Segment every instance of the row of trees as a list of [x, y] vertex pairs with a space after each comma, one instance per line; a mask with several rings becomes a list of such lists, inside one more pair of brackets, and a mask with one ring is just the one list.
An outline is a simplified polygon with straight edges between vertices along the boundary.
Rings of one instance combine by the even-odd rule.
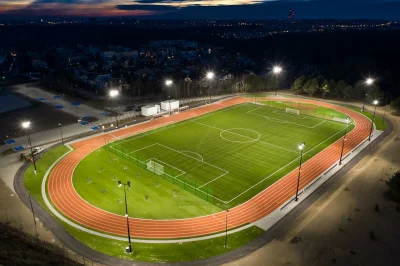
[[291, 88], [292, 91], [298, 94], [304, 94], [310, 96], [310, 97], [318, 95], [318, 96], [347, 100], [363, 100], [367, 93], [367, 100], [370, 101], [376, 99], [380, 100], [384, 97], [383, 93], [377, 85], [373, 84], [367, 86], [364, 81], [359, 81], [352, 85], [343, 80], [328, 79], [321, 75], [313, 75], [309, 76], [301, 76], [296, 79], [292, 85]]

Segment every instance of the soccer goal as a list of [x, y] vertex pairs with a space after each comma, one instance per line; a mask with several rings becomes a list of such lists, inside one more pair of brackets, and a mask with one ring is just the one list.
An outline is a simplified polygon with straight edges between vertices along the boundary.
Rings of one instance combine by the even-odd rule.
[[286, 113], [290, 113], [299, 115], [300, 113], [301, 112], [297, 109], [286, 108]]
[[147, 170], [148, 170], [155, 173], [155, 174], [160, 175], [164, 174], [164, 166], [152, 160], [149, 160], [147, 163]]

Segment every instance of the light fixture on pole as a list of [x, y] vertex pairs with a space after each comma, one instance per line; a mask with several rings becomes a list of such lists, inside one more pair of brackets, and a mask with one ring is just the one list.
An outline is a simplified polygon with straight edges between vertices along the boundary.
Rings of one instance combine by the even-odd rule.
[[126, 183], [124, 183], [120, 181], [118, 181], [118, 185], [119, 187], [124, 186], [125, 205], [126, 209], [126, 214], [125, 214], [127, 225], [128, 237], [128, 241], [129, 245], [126, 249], [127, 254], [128, 253], [132, 253], [132, 248], [130, 234], [129, 218], [128, 214], [128, 210], [126, 196], [126, 187], [130, 188], [130, 181], [129, 181]]
[[[367, 78], [365, 82], [366, 86], [368, 87], [372, 85], [374, 85], [372, 84], [376, 81], [372, 78]], [[368, 94], [366, 93], [365, 92], [363, 105], [362, 110], [363, 113], [365, 109], [365, 107], [366, 99]]]
[[34, 156], [33, 152], [33, 148], [31, 143], [30, 132], [29, 134], [30, 122], [28, 121], [24, 121], [26, 122], [22, 122], [22, 128], [26, 129], [27, 131], [28, 141], [30, 146], [31, 154], [32, 159], [34, 167], [34, 173], [36, 176], [37, 172], [36, 165]]
[[212, 85], [212, 81], [214, 77], [214, 73], [212, 72], [208, 72], [206, 76], [210, 83], [209, 88], [209, 103], [211, 103], [211, 95]]
[[279, 76], [282, 71], [282, 68], [279, 66], [274, 66], [273, 68], [273, 72], [276, 76], [276, 83], [277, 81], [276, 88], [276, 96], [278, 95], [279, 85]]
[[376, 109], [379, 102], [378, 100], [374, 100], [373, 103], [374, 107], [375, 106], [372, 119], [371, 122], [370, 132], [368, 140], [370, 141], [371, 140], [371, 136], [373, 128], [373, 123], [375, 122], [373, 122], [375, 118], [376, 113]]
[[296, 191], [295, 201], [299, 200], [298, 199], [298, 194], [300, 179], [302, 165], [302, 161], [303, 153], [305, 145], [305, 142], [302, 143], [298, 146], [298, 150], [299, 148], [301, 154], [300, 159], [298, 174], [297, 184]]
[[173, 83], [173, 81], [169, 79], [165, 81], [165, 85], [166, 85], [168, 89], [168, 93], [169, 107], [169, 114], [171, 114], [171, 110], [170, 95], [170, 88]]
[[[114, 99], [112, 98], [115, 98], [116, 99], [119, 94], [119, 91], [115, 89], [113, 89], [109, 91], [109, 94], [110, 98]], [[117, 129], [119, 125], [118, 125], [119, 123], [118, 118], [118, 114], [116, 111], [116, 117], [117, 127], [116, 125]]]
[[342, 145], [340, 158], [339, 165], [341, 165], [342, 161], [342, 159], [344, 148], [346, 137], [348, 125], [350, 121], [349, 117], [347, 117], [346, 120], [345, 135], [344, 133]]
[[62, 143], [63, 146], [64, 144], [64, 142], [62, 128], [62, 124], [61, 123], [57, 124], [59, 125], [61, 137]]

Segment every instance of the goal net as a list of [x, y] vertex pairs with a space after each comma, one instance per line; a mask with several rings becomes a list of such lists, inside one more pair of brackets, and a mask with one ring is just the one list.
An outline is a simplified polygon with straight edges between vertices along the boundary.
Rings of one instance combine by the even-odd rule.
[[299, 115], [300, 113], [301, 112], [297, 109], [286, 108], [286, 113], [290, 113]]
[[155, 173], [155, 174], [160, 175], [164, 174], [164, 166], [152, 160], [149, 160], [147, 163], [147, 170], [148, 170]]

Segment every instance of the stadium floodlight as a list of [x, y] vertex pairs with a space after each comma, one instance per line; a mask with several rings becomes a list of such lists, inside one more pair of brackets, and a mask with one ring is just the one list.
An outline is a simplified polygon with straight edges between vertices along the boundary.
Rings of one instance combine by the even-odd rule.
[[113, 98], [119, 95], [119, 91], [115, 89], [113, 89], [109, 91], [109, 96]]
[[209, 80], [213, 79], [214, 75], [214, 73], [212, 72], [208, 72], [206, 76], [208, 80], [209, 78]]
[[273, 67], [273, 72], [276, 76], [276, 93], [275, 97], [276, 96], [278, 95], [278, 91], [280, 86], [279, 85], [279, 75], [282, 71], [283, 70], [281, 66], [277, 65]]
[[126, 196], [126, 187], [130, 188], [130, 181], [126, 182], [128, 183], [123, 183], [123, 182], [118, 180], [118, 185], [119, 187], [124, 186], [124, 193], [125, 201], [126, 213], [125, 215], [127, 224], [128, 238], [129, 246], [125, 248], [127, 253], [132, 253], [132, 248], [130, 234], [130, 230], [129, 219], [127, 203]]
[[274, 66], [273, 69], [273, 73], [276, 74], [280, 74], [282, 72], [282, 68], [279, 66]]
[[[209, 72], [206, 74], [206, 78], [211, 81], [214, 77], [214, 73], [213, 72]], [[211, 94], [212, 86], [210, 81], [209, 92], [209, 103], [211, 103]]]
[[33, 149], [30, 136], [30, 133], [28, 129], [29, 129], [31, 124], [30, 121], [25, 121], [21, 123], [22, 128], [27, 129], [27, 132], [28, 142], [30, 146], [31, 154], [32, 159], [34, 167], [34, 173], [36, 176], [37, 172], [35, 158], [33, 153]]
[[165, 81], [165, 85], [168, 86], [172, 85], [173, 81], [169, 79]]
[[365, 82], [367, 86], [368, 85], [372, 85], [374, 83], [374, 79], [372, 78], [367, 78]]
[[347, 133], [347, 129], [350, 122], [350, 118], [348, 117], [346, 117], [345, 124], [346, 122], [345, 132], [343, 138], [341, 152], [340, 156], [339, 165], [343, 164], [342, 163], [343, 154], [345, 142]]
[[22, 127], [25, 129], [30, 127], [30, 121], [24, 121], [26, 122], [22, 122]]
[[303, 153], [305, 145], [305, 142], [301, 143], [298, 147], [300, 151], [301, 154], [300, 159], [298, 174], [298, 178], [297, 183], [296, 192], [295, 201], [299, 200], [298, 199], [298, 194], [300, 179], [302, 165], [302, 161]]
[[373, 128], [373, 122], [375, 118], [376, 113], [376, 109], [379, 102], [378, 100], [374, 100], [373, 103], [374, 107], [375, 106], [372, 119], [371, 122], [370, 132], [368, 140], [370, 141], [371, 140], [371, 136]]
[[[370, 77], [365, 80], [365, 84], [368, 86], [370, 86], [376, 81], [372, 78]], [[365, 92], [363, 105], [362, 110], [362, 112], [364, 112], [365, 108], [366, 99], [368, 94], [366, 93]]]

